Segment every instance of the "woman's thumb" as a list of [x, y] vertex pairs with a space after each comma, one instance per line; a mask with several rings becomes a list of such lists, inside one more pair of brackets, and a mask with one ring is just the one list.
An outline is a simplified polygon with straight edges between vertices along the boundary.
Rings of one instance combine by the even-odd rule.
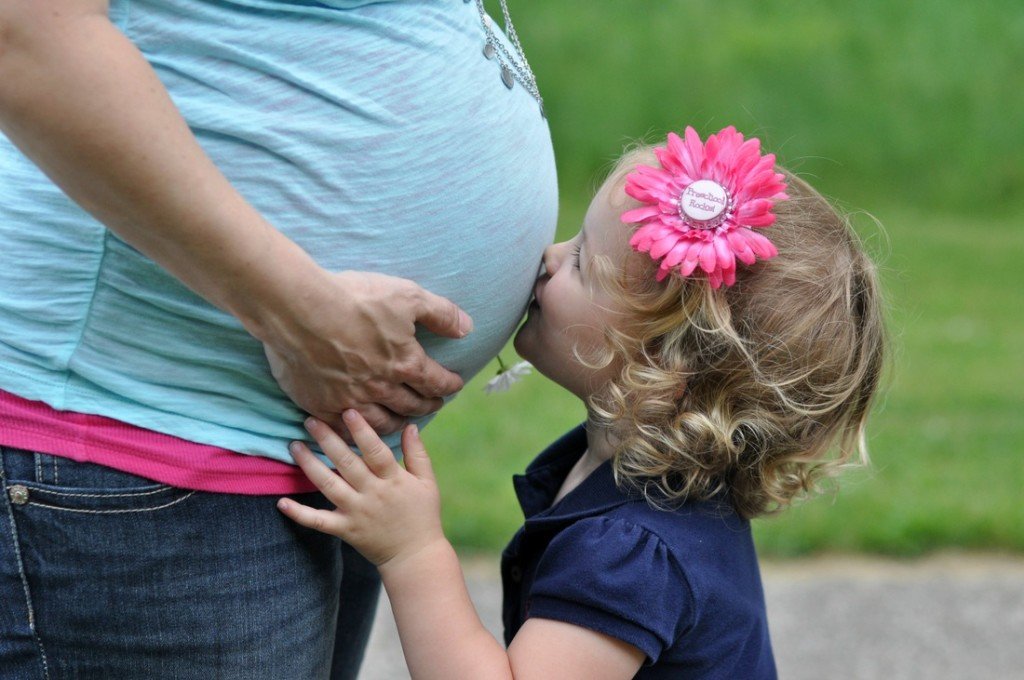
[[441, 336], [458, 339], [467, 335], [473, 329], [473, 323], [470, 316], [453, 302], [445, 298], [421, 289], [421, 302], [416, 315], [416, 321], [432, 332]]

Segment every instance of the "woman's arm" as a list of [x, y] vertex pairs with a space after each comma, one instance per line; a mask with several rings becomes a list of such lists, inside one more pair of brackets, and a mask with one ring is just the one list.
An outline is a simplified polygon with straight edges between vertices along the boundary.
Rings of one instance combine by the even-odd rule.
[[264, 343], [276, 379], [301, 408], [332, 422], [345, 407], [361, 408], [379, 430], [396, 431], [405, 420], [398, 415], [418, 415], [438, 409], [443, 397], [462, 387], [462, 379], [429, 359], [412, 336], [417, 322], [447, 337], [463, 337], [472, 323], [454, 304], [399, 278], [353, 272], [334, 274], [319, 267], [302, 249], [267, 222], [239, 195], [204, 153], [146, 59], [108, 19], [108, 0], [0, 0], [0, 129], [69, 196], [126, 241], [139, 249], [207, 300], [237, 317], [249, 332]]
[[414, 426], [405, 429], [402, 439], [406, 468], [399, 467], [390, 450], [354, 411], [347, 411], [343, 416], [364, 458], [359, 459], [327, 425], [310, 419], [306, 426], [338, 469], [336, 473], [315, 458], [304, 444], [294, 444], [291, 451], [306, 474], [337, 507], [336, 511], [316, 510], [287, 499], [279, 501], [279, 509], [299, 524], [344, 538], [378, 567], [394, 613], [406, 660], [413, 679], [466, 680], [548, 679], [615, 680], [633, 677], [646, 657], [639, 649], [620, 640], [577, 626], [552, 620], [528, 619], [506, 651], [482, 624], [470, 599], [455, 551], [442, 533], [440, 518], [440, 499], [430, 460]]

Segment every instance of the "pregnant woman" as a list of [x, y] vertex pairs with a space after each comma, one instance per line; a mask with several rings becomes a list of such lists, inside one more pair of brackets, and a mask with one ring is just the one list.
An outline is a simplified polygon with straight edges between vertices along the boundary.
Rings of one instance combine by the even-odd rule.
[[279, 494], [327, 506], [289, 461], [287, 442], [301, 436], [306, 413], [338, 424], [344, 408], [357, 407], [380, 433], [394, 433], [407, 419], [426, 420], [503, 346], [524, 310], [543, 250], [553, 237], [558, 194], [549, 132], [532, 77], [512, 30], [508, 39], [489, 24], [480, 2], [441, 0], [0, 0], [0, 471], [0, 665], [4, 678], [347, 678], [357, 671], [377, 592], [374, 571], [338, 541], [294, 526], [274, 508]]

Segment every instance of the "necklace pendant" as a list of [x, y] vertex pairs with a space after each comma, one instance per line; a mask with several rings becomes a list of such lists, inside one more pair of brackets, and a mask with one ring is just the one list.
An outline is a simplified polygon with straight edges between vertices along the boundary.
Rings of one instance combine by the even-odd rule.
[[[512, 90], [517, 79], [528, 94], [537, 101], [542, 118], [546, 120], [546, 112], [532, 71], [527, 61], [507, 8], [506, 0], [500, 0], [506, 32], [517, 56], [511, 55], [495, 36], [493, 19], [486, 13], [483, 0], [476, 0], [476, 5], [487, 40], [481, 52], [489, 60], [495, 60], [500, 67], [500, 77], [507, 89]], [[463, 0], [468, 4], [471, 0]]]

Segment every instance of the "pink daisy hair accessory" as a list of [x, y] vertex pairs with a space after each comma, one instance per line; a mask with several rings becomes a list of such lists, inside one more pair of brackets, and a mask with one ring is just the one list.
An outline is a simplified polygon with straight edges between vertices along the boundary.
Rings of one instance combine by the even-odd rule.
[[622, 213], [621, 222], [640, 225], [629, 241], [635, 251], [647, 253], [660, 264], [656, 278], [660, 281], [674, 270], [685, 277], [703, 271], [714, 289], [735, 284], [737, 258], [748, 265], [777, 256], [777, 250], [768, 238], [754, 231], [770, 226], [777, 219], [772, 209], [776, 201], [788, 199], [784, 175], [775, 171], [775, 154], [760, 154], [760, 141], [756, 138], [746, 139], [730, 125], [702, 142], [696, 131], [688, 125], [682, 139], [676, 133], [669, 132], [666, 146], [653, 149], [661, 168], [639, 165], [626, 178], [625, 192], [645, 205]]

